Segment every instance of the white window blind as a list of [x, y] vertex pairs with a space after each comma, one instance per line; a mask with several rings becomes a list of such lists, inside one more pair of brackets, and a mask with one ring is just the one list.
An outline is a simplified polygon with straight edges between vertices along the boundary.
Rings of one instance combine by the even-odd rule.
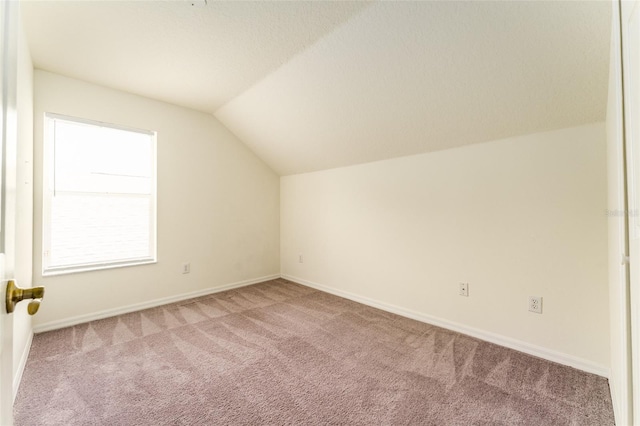
[[113, 125], [51, 114], [46, 115], [43, 231], [43, 274], [52, 274], [106, 268], [156, 261], [156, 209], [155, 132], [135, 130]]

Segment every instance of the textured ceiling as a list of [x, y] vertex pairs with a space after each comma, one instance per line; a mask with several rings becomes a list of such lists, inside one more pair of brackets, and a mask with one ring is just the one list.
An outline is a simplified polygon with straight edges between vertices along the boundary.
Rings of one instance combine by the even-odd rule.
[[604, 120], [607, 94], [609, 39], [609, 3], [601, 2], [383, 2], [368, 8], [217, 111], [216, 116], [279, 173], [284, 175], [336, 167], [437, 150], [545, 130]]
[[610, 4], [606, 1], [529, 2], [525, 1], [388, 2], [372, 3], [322, 2], [211, 2], [204, 8], [193, 8], [182, 2], [48, 2], [28, 2], [23, 9], [34, 62], [36, 67], [216, 114], [218, 118], [280, 175], [292, 174], [421, 153], [506, 137], [604, 120], [608, 69]]
[[368, 5], [364, 2], [209, 1], [207, 7], [193, 6], [187, 0], [153, 1], [128, 0], [122, 1], [98, 0], [72, 1], [47, 0], [41, 1], [25, 0], [22, 4], [22, 14], [35, 67], [114, 88], [207, 112], [212, 112], [287, 61], [294, 55]]

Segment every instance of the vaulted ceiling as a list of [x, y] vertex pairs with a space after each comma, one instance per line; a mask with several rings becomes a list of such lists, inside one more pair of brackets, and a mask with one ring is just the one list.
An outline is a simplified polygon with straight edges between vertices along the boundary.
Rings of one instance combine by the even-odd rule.
[[300, 173], [438, 150], [500, 138], [605, 120], [610, 28], [610, 4], [605, 1], [467, 1], [375, 2], [298, 1], [220, 2], [209, 0], [206, 7], [193, 7], [188, 1], [25, 1], [22, 11], [35, 67], [213, 114], [280, 175]]

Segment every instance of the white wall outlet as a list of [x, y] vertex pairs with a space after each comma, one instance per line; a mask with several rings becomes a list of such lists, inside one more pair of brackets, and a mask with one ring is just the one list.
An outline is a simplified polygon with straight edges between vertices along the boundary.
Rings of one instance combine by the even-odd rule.
[[190, 263], [183, 263], [182, 266], [182, 274], [186, 274], [190, 273]]
[[528, 310], [532, 312], [542, 314], [542, 297], [533, 296], [529, 296], [528, 306]]
[[459, 295], [467, 297], [469, 296], [469, 284], [467, 283], [459, 283]]
[[304, 263], [303, 255], [301, 254], [299, 254], [299, 263]]

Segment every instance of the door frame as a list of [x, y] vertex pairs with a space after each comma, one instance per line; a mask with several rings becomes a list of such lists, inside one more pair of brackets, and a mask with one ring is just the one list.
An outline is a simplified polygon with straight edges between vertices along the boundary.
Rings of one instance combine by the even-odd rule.
[[5, 304], [6, 283], [7, 275], [13, 274], [13, 265], [7, 264], [6, 252], [15, 242], [14, 237], [8, 238], [6, 224], [7, 220], [14, 220], [5, 213], [11, 199], [15, 197], [15, 190], [10, 194], [7, 187], [7, 161], [6, 148], [8, 143], [17, 144], [17, 84], [19, 4], [18, 0], [0, 1], [0, 66], [0, 197], [0, 300], [2, 307], [0, 311], [0, 425], [13, 425], [13, 316], [7, 314]]
[[637, 77], [640, 72], [640, 0], [618, 1], [619, 7], [622, 74], [623, 120], [623, 159], [624, 179], [622, 183], [625, 199], [625, 207], [624, 254], [626, 258], [626, 272], [627, 278], [625, 287], [629, 314], [628, 336], [630, 340], [630, 362], [627, 368], [627, 377], [630, 383], [630, 410], [633, 424], [640, 425], [640, 163], [640, 120], [636, 117], [640, 117], [640, 78]]

